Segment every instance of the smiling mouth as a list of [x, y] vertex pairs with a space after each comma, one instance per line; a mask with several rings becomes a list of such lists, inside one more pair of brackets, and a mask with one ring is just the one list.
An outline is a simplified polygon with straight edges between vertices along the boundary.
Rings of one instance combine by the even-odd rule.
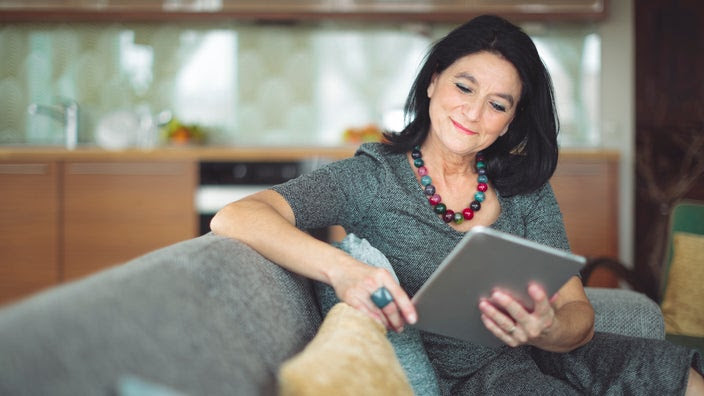
[[463, 133], [466, 134], [471, 135], [475, 135], [478, 133], [476, 132], [466, 128], [457, 122], [453, 120], [451, 120], [454, 126]]

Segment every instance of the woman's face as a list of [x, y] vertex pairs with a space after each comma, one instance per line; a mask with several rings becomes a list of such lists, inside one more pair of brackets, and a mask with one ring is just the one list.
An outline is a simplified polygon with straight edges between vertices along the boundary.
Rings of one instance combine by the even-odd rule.
[[478, 52], [460, 58], [443, 71], [434, 75], [426, 92], [430, 99], [429, 112], [431, 123], [429, 138], [437, 140], [444, 145], [446, 149], [457, 154], [464, 155], [478, 152], [488, 147], [501, 135], [506, 132], [515, 114], [522, 87], [519, 76], [514, 66], [499, 55], [487, 52]]

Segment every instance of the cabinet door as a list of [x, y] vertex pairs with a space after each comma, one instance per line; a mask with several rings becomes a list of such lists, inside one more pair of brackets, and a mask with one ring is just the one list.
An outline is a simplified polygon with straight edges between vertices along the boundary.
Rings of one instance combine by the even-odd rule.
[[618, 224], [619, 220], [618, 205], [618, 159], [615, 154], [611, 156], [577, 157], [561, 156], [557, 169], [551, 180], [556, 197], [563, 213], [566, 230], [570, 243], [573, 252], [581, 255], [619, 257], [619, 245]]
[[197, 235], [197, 218], [194, 206], [194, 195], [197, 179], [196, 162], [70, 162], [65, 164], [64, 175], [63, 227], [64, 239], [63, 259], [65, 279], [76, 278], [106, 267], [121, 263], [153, 250]]
[[0, 304], [13, 300], [57, 283], [59, 279], [58, 250], [58, 187], [57, 164], [52, 162], [46, 163], [20, 163], [0, 162]]

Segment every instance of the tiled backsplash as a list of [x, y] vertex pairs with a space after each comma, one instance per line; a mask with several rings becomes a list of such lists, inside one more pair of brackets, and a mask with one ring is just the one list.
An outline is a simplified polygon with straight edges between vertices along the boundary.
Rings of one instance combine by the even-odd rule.
[[[126, 111], [140, 115], [133, 123], [147, 134], [154, 134], [147, 117], [166, 110], [185, 123], [196, 123], [208, 130], [210, 143], [242, 145], [333, 145], [340, 144], [344, 129], [373, 123], [385, 126], [398, 126], [401, 121], [398, 116], [419, 64], [428, 46], [454, 26], [440, 25], [323, 22], [293, 24], [215, 23], [171, 23], [55, 24], [0, 24], [0, 144], [29, 142], [58, 144], [63, 141], [61, 124], [49, 117], [28, 113], [27, 108], [32, 103], [48, 105], [63, 97], [74, 99], [80, 104], [79, 142], [94, 143], [110, 131], [103, 120]], [[527, 26], [553, 76], [563, 130], [563, 146], [589, 146], [599, 144], [597, 104], [599, 99], [600, 43], [592, 25]], [[138, 140], [135, 136], [128, 144], [153, 144], [153, 140]], [[133, 127], [124, 129], [121, 133], [135, 133]]]

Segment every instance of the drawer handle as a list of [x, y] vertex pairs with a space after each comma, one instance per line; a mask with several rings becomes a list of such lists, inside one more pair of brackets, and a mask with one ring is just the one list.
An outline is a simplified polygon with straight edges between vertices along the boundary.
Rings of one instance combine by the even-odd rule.
[[184, 173], [183, 164], [159, 163], [74, 163], [69, 165], [68, 170], [69, 174], [78, 175], [153, 175], [157, 176], [180, 175]]
[[29, 163], [27, 164], [0, 164], [0, 174], [17, 175], [44, 175], [48, 173], [48, 164], [35, 164]]

